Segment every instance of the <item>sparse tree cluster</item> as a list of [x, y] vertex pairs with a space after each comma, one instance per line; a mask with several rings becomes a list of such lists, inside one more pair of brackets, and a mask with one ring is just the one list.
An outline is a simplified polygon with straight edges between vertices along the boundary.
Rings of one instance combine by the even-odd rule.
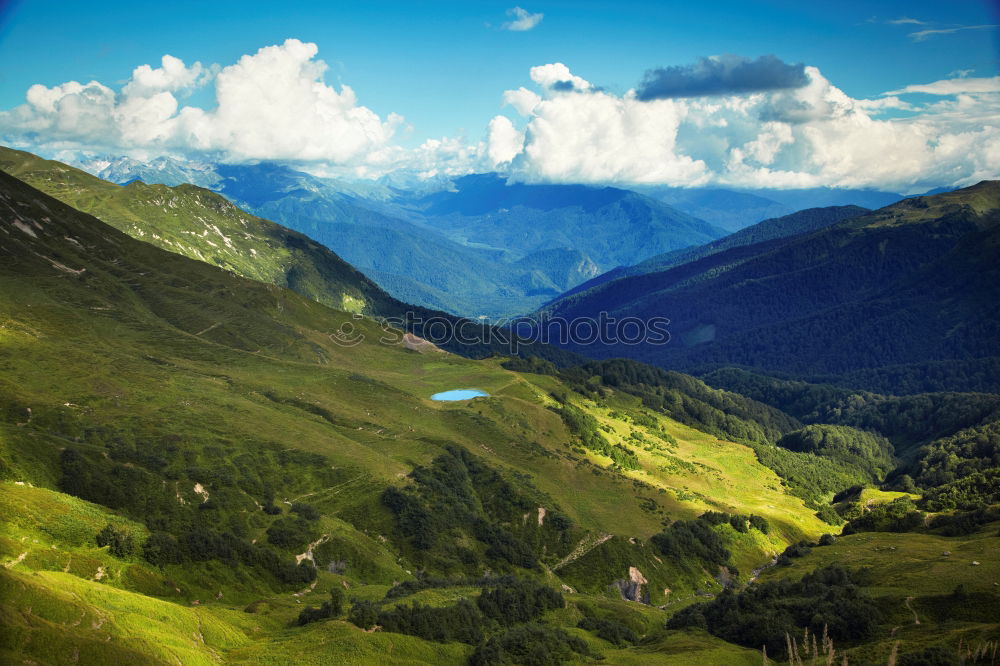
[[782, 580], [756, 584], [739, 591], [726, 590], [712, 601], [690, 606], [673, 615], [667, 623], [668, 628], [700, 627], [727, 641], [754, 648], [765, 646], [767, 655], [783, 659], [787, 653], [785, 635], [798, 635], [806, 627], [815, 635], [827, 632], [831, 639], [851, 643], [863, 641], [875, 637], [882, 617], [875, 603], [859, 590], [858, 574], [849, 572], [840, 566], [834, 565], [806, 574], [800, 581]]
[[[568, 535], [572, 523], [554, 507], [544, 524], [523, 520], [524, 514], [535, 511], [543, 500], [526, 480], [517, 479], [517, 485], [464, 449], [450, 446], [429, 465], [415, 468], [410, 476], [414, 484], [405, 488], [389, 487], [381, 495], [381, 503], [393, 513], [398, 535], [411, 545], [418, 560], [434, 559], [438, 569], [471, 572], [477, 570], [484, 557], [493, 567], [530, 569], [537, 566], [538, 552], [545, 548], [557, 552], [571, 547]], [[458, 534], [463, 534], [483, 545], [483, 555], [456, 543]]]

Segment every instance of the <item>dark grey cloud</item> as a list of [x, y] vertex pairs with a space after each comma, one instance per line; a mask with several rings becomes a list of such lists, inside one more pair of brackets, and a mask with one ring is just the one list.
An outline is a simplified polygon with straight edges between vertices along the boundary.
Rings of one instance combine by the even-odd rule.
[[788, 64], [773, 55], [761, 56], [755, 60], [737, 55], [724, 55], [700, 59], [692, 65], [664, 67], [647, 71], [637, 91], [637, 98], [643, 101], [668, 98], [737, 94], [804, 87], [809, 82], [803, 64]]

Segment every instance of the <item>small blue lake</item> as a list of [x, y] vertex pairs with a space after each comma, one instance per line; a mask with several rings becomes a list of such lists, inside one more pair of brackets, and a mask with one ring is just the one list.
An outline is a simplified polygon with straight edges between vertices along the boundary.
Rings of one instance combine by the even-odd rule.
[[490, 394], [477, 389], [456, 389], [433, 394], [430, 399], [437, 401], [458, 401], [467, 400], [478, 397], [488, 397]]

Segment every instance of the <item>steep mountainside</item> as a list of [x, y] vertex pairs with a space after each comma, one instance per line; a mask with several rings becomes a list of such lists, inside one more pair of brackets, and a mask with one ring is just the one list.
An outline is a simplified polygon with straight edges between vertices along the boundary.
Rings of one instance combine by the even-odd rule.
[[729, 249], [792, 236], [822, 229], [850, 218], [861, 216], [870, 210], [857, 206], [832, 206], [823, 208], [809, 208], [784, 216], [765, 220], [740, 230], [730, 235], [702, 246], [682, 249], [647, 259], [633, 268], [642, 273], [650, 273], [663, 270]]
[[[950, 193], [910, 199], [812, 233], [730, 249], [660, 272], [620, 279], [549, 304], [546, 314], [570, 319], [606, 311], [616, 316], [669, 317], [672, 339], [665, 345], [586, 345], [589, 356], [625, 356], [677, 368], [732, 364], [802, 376], [833, 375], [886, 368], [946, 361], [962, 362], [1000, 356], [1000, 304], [995, 295], [1000, 266], [1000, 182], [987, 182]], [[963, 388], [945, 378], [933, 389]], [[984, 389], [1000, 390], [995, 381]]]
[[[136, 181], [123, 188], [61, 163], [42, 159], [22, 151], [0, 148], [0, 168], [70, 205], [94, 215], [131, 236], [176, 253], [220, 267], [241, 276], [289, 288], [309, 298], [338, 309], [397, 320], [409, 319], [438, 322], [433, 332], [447, 349], [478, 358], [494, 352], [510, 353], [511, 346], [503, 342], [507, 335], [491, 335], [487, 326], [397, 300], [317, 241], [267, 220], [250, 215], [217, 194], [189, 184], [170, 187]], [[523, 348], [561, 363], [573, 362], [562, 350], [534, 348], [529, 344]], [[390, 257], [393, 249], [392, 240], [400, 235], [387, 231], [385, 237], [368, 230], [365, 242], [383, 242]], [[445, 338], [458, 325], [466, 332], [463, 341]], [[409, 328], [419, 335], [425, 334], [421, 324], [414, 323]], [[434, 247], [423, 246], [430, 261]]]
[[[585, 256], [564, 256], [574, 251], [529, 257], [520, 263], [512, 253], [463, 245], [422, 224], [422, 216], [393, 202], [400, 194], [398, 190], [377, 183], [366, 185], [315, 177], [282, 165], [264, 163], [253, 165], [192, 165], [163, 158], [148, 164], [121, 157], [104, 167], [105, 162], [87, 163], [87, 167], [116, 182], [133, 184], [136, 179], [174, 186], [184, 185], [186, 177], [221, 194], [240, 207], [296, 230], [331, 249], [401, 301], [455, 313], [501, 317], [525, 312], [600, 272]], [[44, 178], [31, 181], [44, 187]], [[15, 163], [24, 156], [10, 158]]]
[[45, 160], [25, 152], [0, 147], [0, 169], [69, 204], [96, 216], [127, 234], [173, 252], [212, 264], [248, 278], [292, 288], [306, 296], [332, 307], [382, 316], [398, 313], [399, 304], [375, 284], [323, 246], [304, 235], [244, 212], [219, 195], [192, 185], [149, 185], [139, 180], [122, 187], [57, 162]]

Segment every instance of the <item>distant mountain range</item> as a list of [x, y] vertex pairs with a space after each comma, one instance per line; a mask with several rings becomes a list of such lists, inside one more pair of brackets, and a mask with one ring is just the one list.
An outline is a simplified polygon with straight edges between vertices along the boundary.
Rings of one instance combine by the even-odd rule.
[[121, 184], [136, 181], [174, 185], [191, 181], [222, 194], [242, 208], [303, 233], [333, 250], [400, 300], [468, 316], [504, 317], [529, 311], [582, 282], [619, 265], [635, 263], [656, 254], [707, 242], [725, 235], [726, 231], [646, 196], [622, 189], [563, 185], [510, 185], [496, 174], [470, 176], [439, 184], [431, 190], [402, 190], [387, 181], [358, 184], [318, 177], [277, 164], [235, 165], [188, 164], [165, 158], [146, 163], [119, 158], [93, 161], [83, 166], [101, 177]]
[[[626, 276], [559, 299], [544, 308], [545, 317], [596, 317], [603, 311], [617, 317], [669, 317], [672, 339], [667, 345], [569, 345], [591, 357], [626, 356], [666, 367], [691, 370], [726, 364], [796, 376], [835, 376], [850, 373], [865, 384], [884, 385], [876, 376], [887, 367], [898, 376], [919, 376], [927, 364], [953, 363], [953, 373], [937, 368], [935, 386], [918, 385], [918, 390], [961, 390], [971, 384], [986, 390], [1000, 390], [1000, 381], [969, 377], [969, 361], [1000, 356], [1000, 304], [994, 294], [1000, 278], [1000, 182], [992, 181], [949, 193], [913, 198], [807, 233], [739, 245], [727, 240], [687, 254], [661, 261], [665, 269]], [[829, 221], [829, 211], [809, 213], [819, 225]], [[831, 212], [852, 215], [855, 210]], [[780, 227], [779, 221], [763, 227]]]
[[770, 198], [751, 193], [715, 188], [690, 188], [652, 187], [637, 190], [687, 213], [705, 220], [728, 231], [733, 232], [762, 220], [791, 213], [796, 209]]
[[703, 245], [758, 222], [808, 207], [842, 205], [882, 206], [903, 197], [892, 193], [822, 188], [798, 191], [736, 191], [714, 188], [641, 188], [637, 191], [576, 185], [533, 185], [509, 183], [499, 174], [480, 174], [451, 179], [438, 178], [418, 183], [391, 178], [354, 182], [314, 176], [283, 165], [267, 163], [244, 165], [210, 164], [159, 158], [146, 162], [118, 157], [92, 160], [80, 166], [102, 178], [124, 185], [135, 180], [170, 185], [192, 183], [216, 191], [246, 210], [294, 229], [329, 247], [400, 300], [468, 316], [506, 317], [527, 312], [605, 273], [681, 249]]

